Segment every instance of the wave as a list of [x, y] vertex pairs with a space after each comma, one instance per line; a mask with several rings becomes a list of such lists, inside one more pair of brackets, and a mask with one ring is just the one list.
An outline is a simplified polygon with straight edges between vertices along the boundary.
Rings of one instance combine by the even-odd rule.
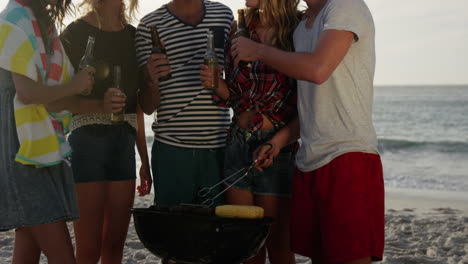
[[414, 141], [391, 139], [379, 139], [379, 150], [382, 154], [387, 151], [391, 152], [404, 151], [427, 151], [447, 153], [458, 153], [462, 154], [464, 153], [468, 154], [468, 142], [444, 141]]

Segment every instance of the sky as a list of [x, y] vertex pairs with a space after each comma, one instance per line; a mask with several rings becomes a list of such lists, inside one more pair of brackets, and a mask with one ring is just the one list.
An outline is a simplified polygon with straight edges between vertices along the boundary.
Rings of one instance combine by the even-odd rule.
[[[376, 26], [376, 43], [377, 63], [375, 79], [375, 85], [431, 85], [454, 84], [468, 84], [468, 0], [365, 0], [373, 15]], [[168, 2], [168, 0], [140, 0], [140, 12], [137, 19]], [[217, 0], [229, 6], [233, 11], [243, 7], [245, 2], [240, 0]], [[8, 0], [0, 0], [0, 10], [4, 7]], [[73, 0], [74, 3], [78, 3], [82, 0]], [[304, 7], [305, 3], [300, 3]]]

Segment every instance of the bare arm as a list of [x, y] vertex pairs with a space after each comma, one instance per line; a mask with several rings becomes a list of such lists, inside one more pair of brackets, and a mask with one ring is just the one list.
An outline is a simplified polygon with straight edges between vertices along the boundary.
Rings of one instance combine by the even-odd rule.
[[12, 74], [18, 100], [24, 104], [47, 104], [63, 98], [75, 95], [92, 86], [94, 82], [93, 74], [94, 70], [93, 68], [89, 68], [83, 70], [73, 77], [73, 78], [69, 83], [53, 86], [48, 86], [42, 84], [22, 75], [14, 73]]
[[105, 92], [103, 100], [94, 99], [78, 96], [71, 96], [63, 98], [47, 104], [46, 107], [49, 112], [58, 112], [64, 110], [70, 111], [75, 114], [96, 113], [108, 113], [117, 112], [121, 110], [125, 106], [125, 102], [126, 98], [119, 97], [114, 95], [121, 92], [115, 88], [110, 88]]
[[58, 112], [64, 110], [68, 110], [74, 113], [106, 112], [108, 113], [120, 111], [125, 105], [125, 98], [117, 97], [112, 94], [120, 91], [114, 88], [107, 89], [104, 100], [97, 100], [80, 97], [75, 95], [80, 93], [84, 90], [92, 88], [94, 81], [93, 75], [94, 69], [90, 68], [80, 71], [71, 81], [66, 84], [54, 86], [47, 86], [34, 81], [22, 75], [17, 74], [13, 74], [13, 78], [18, 98], [24, 104], [42, 104], [46, 106], [48, 111], [53, 112]]
[[90, 99], [78, 96], [70, 96], [55, 101], [47, 104], [47, 110], [50, 112], [58, 112], [63, 110], [67, 110], [73, 113], [78, 114], [88, 113], [90, 112], [99, 113], [104, 112], [104, 108], [103, 101], [95, 99]]
[[314, 51], [309, 53], [299, 52], [288, 52], [269, 46], [255, 42], [245, 38], [238, 38], [233, 41], [232, 53], [235, 58], [235, 65], [241, 60], [251, 61], [256, 60], [260, 60], [270, 65], [279, 71], [291, 77], [299, 80], [303, 80], [319, 84], [323, 83], [329, 79], [329, 78], [344, 58], [352, 44], [355, 36], [352, 32], [340, 30], [325, 30], [320, 37], [317, 47]]
[[136, 140], [136, 144], [139, 155], [141, 160], [140, 175], [140, 184], [137, 188], [140, 196], [146, 195], [150, 193], [152, 185], [152, 180], [147, 149], [145, 129], [144, 116], [142, 109], [137, 105], [137, 115], [138, 127]]
[[[145, 114], [150, 115], [159, 108], [160, 104], [160, 98], [159, 81], [151, 82], [147, 77], [143, 78], [146, 80], [142, 86], [143, 89], [140, 89], [138, 93], [138, 98], [139, 104], [142, 110]], [[147, 75], [146, 74], [142, 72], [141, 74]]]
[[140, 91], [139, 96], [140, 105], [142, 109], [146, 114], [151, 115], [154, 111], [158, 109], [160, 104], [160, 95], [159, 78], [168, 75], [171, 71], [170, 65], [166, 55], [160, 54], [152, 54], [148, 59], [146, 64], [141, 69], [141, 73], [145, 81], [144, 89]]

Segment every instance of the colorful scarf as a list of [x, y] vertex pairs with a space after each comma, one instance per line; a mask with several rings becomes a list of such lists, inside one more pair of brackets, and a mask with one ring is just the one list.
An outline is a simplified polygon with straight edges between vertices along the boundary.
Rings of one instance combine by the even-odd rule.
[[[37, 21], [31, 9], [20, 0], [10, 0], [6, 8], [0, 15], [0, 67], [8, 71], [25, 76], [37, 82], [41, 82], [45, 85], [52, 86], [67, 82], [73, 74], [74, 70], [59, 39], [55, 27], [51, 33], [53, 55], [47, 55]], [[14, 114], [16, 122], [16, 126], [20, 147], [15, 159], [19, 163], [27, 165], [34, 165], [38, 167], [52, 166], [58, 164], [72, 152], [65, 138], [71, 118], [71, 114], [65, 111], [58, 113], [48, 113], [44, 105], [40, 104], [32, 104], [26, 105], [20, 102], [15, 95], [14, 102]]]

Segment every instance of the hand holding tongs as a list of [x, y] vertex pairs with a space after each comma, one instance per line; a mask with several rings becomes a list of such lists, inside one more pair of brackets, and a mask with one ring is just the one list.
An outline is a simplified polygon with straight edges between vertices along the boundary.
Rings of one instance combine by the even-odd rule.
[[245, 167], [239, 170], [227, 177], [221, 181], [210, 187], [208, 187], [201, 189], [198, 193], [199, 197], [207, 197], [213, 189], [223, 183], [227, 180], [235, 176], [243, 171], [245, 171], [245, 173], [235, 181], [215, 196], [212, 198], [210, 198], [201, 203], [201, 206], [204, 206], [209, 207], [213, 205], [215, 200], [234, 185], [249, 174], [249, 173], [255, 166], [258, 160], [255, 160], [249, 167]]

